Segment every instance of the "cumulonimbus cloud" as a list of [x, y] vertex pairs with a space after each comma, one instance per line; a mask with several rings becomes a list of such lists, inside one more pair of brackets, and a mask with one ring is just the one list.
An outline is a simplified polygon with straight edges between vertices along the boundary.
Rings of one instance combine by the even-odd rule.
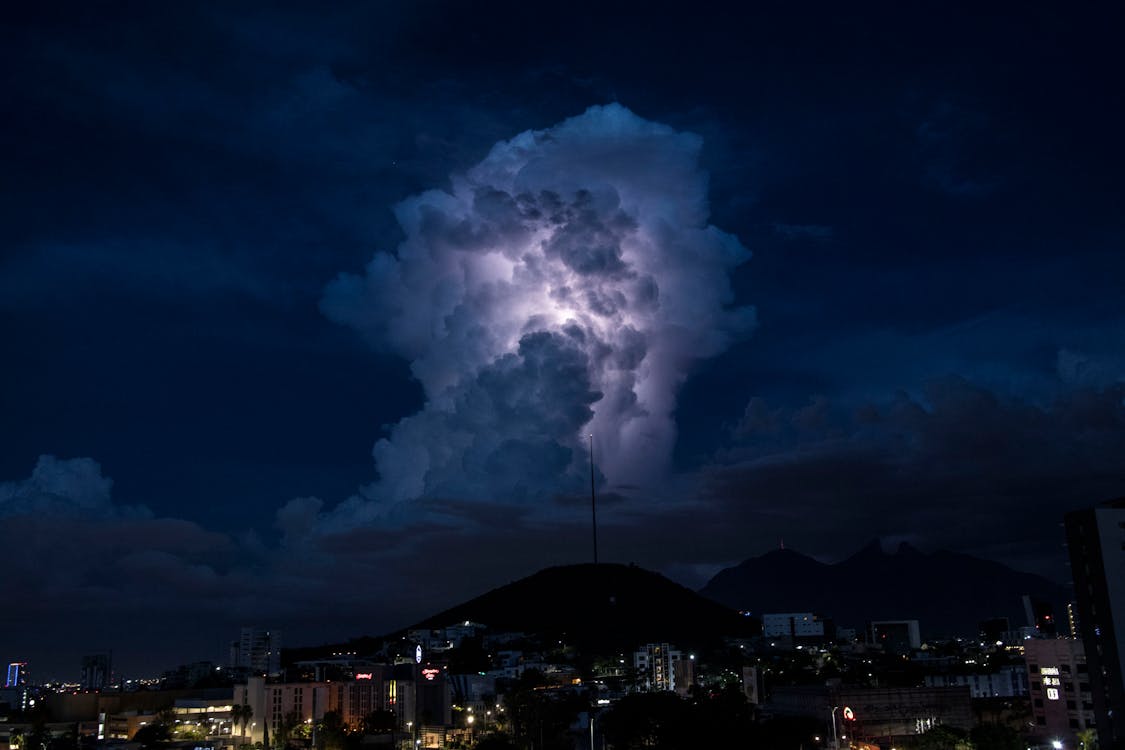
[[585, 436], [594, 433], [599, 468], [609, 486], [653, 486], [665, 471], [675, 439], [674, 411], [678, 389], [696, 362], [722, 351], [754, 326], [753, 308], [734, 307], [728, 274], [750, 256], [737, 239], [708, 224], [707, 175], [699, 166], [700, 137], [645, 120], [618, 104], [593, 108], [546, 130], [529, 131], [495, 145], [483, 161], [453, 179], [450, 190], [432, 190], [402, 201], [395, 212], [406, 237], [395, 252], [378, 252], [362, 275], [342, 274], [326, 288], [321, 307], [332, 320], [355, 328], [372, 346], [406, 357], [426, 396], [422, 410], [399, 421], [373, 448], [379, 477], [363, 494], [383, 506], [417, 498], [449, 497], [511, 501], [579, 490], [586, 475]]
[[101, 465], [89, 458], [60, 459], [51, 455], [40, 455], [30, 477], [25, 480], [0, 481], [0, 517], [27, 515], [43, 517], [79, 517], [102, 518], [109, 516], [130, 516], [145, 517], [150, 515], [147, 509], [113, 505], [111, 498], [112, 480], [102, 474]]

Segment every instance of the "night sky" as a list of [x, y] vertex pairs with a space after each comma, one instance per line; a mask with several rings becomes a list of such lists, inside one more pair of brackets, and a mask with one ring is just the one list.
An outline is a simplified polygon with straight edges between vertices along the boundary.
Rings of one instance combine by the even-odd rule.
[[197, 659], [222, 659], [241, 625], [280, 627], [292, 646], [389, 631], [543, 567], [590, 559], [587, 437], [594, 433], [602, 559], [652, 567], [687, 585], [780, 544], [832, 562], [874, 539], [966, 552], [1066, 581], [1061, 514], [1125, 493], [1125, 168], [1120, 22], [1108, 4], [1077, 9], [1060, 3], [980, 4], [544, 4], [427, 2], [389, 3], [27, 3], [4, 10], [0, 283], [0, 530], [0, 661], [28, 659], [34, 678], [76, 677], [81, 654], [113, 649], [118, 670], [135, 677]]

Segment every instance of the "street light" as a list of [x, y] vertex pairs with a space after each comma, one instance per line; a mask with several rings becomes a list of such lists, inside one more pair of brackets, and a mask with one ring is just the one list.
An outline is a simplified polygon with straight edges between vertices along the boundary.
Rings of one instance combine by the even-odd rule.
[[837, 736], [837, 729], [835, 719], [835, 713], [842, 708], [842, 715], [845, 721], [855, 721], [856, 717], [852, 709], [847, 706], [834, 706], [830, 715], [832, 725], [834, 746], [834, 750], [839, 750], [839, 739], [847, 739], [847, 734]]

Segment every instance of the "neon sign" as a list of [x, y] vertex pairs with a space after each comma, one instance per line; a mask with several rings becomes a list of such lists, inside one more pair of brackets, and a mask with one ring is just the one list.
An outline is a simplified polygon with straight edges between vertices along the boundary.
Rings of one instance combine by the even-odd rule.
[[373, 673], [358, 673], [355, 675], [355, 679], [360, 680], [371, 680], [373, 677]]
[[435, 668], [426, 668], [422, 670], [422, 675], [429, 681], [433, 681], [440, 672], [440, 670]]

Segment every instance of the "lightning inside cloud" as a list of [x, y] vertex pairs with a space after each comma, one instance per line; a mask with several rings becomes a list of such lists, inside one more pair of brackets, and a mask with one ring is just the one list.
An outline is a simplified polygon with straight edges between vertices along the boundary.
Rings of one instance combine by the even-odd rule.
[[353, 327], [375, 346], [406, 357], [427, 398], [421, 411], [398, 422], [373, 450], [380, 478], [364, 494], [384, 505], [428, 496], [512, 501], [580, 490], [586, 473], [584, 436], [595, 434], [599, 468], [609, 486], [653, 486], [666, 472], [675, 438], [676, 392], [698, 360], [716, 355], [753, 328], [753, 309], [733, 307], [728, 273], [750, 256], [736, 238], [708, 224], [707, 177], [699, 166], [700, 138], [641, 118], [619, 105], [593, 108], [550, 129], [526, 132], [496, 145], [481, 163], [452, 179], [451, 190], [432, 190], [403, 201], [395, 211], [406, 237], [395, 253], [378, 252], [363, 275], [342, 275], [326, 288], [321, 307], [331, 319]]

